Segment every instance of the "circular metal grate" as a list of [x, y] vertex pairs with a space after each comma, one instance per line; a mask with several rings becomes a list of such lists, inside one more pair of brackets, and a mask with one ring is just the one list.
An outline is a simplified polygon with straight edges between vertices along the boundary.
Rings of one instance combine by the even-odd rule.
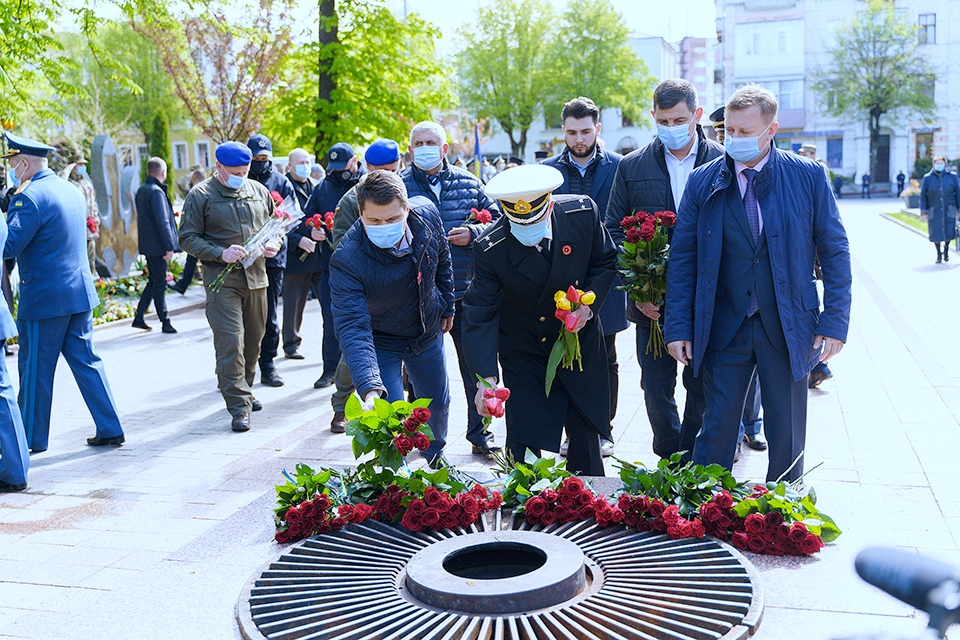
[[[671, 540], [664, 534], [642, 533], [620, 526], [600, 528], [592, 521], [531, 527], [521, 519], [500, 511], [487, 514], [471, 528], [413, 533], [401, 528], [372, 521], [299, 542], [248, 580], [238, 603], [238, 621], [243, 638], [254, 640], [646, 640], [746, 639], [756, 631], [762, 617], [763, 599], [758, 572], [734, 548], [710, 539]], [[420, 551], [450, 538], [492, 531], [541, 531], [577, 544], [586, 557], [587, 587], [569, 600], [547, 608], [511, 614], [472, 614], [438, 608], [419, 601], [405, 588], [407, 562]]]

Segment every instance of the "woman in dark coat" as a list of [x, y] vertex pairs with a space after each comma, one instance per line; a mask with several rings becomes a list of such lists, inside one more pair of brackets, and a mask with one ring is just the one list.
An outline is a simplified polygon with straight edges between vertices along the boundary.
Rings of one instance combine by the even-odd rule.
[[933, 161], [933, 169], [923, 177], [921, 188], [920, 203], [921, 214], [928, 223], [928, 239], [935, 244], [937, 251], [937, 264], [949, 260], [948, 248], [950, 240], [956, 237], [957, 214], [960, 209], [960, 179], [955, 175], [946, 171], [946, 163], [944, 157], [935, 157]]

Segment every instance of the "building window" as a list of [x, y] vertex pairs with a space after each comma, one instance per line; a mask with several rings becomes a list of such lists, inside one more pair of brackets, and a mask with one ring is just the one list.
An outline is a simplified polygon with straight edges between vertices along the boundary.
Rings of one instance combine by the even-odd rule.
[[150, 157], [148, 147], [146, 144], [136, 144], [136, 158], [137, 166], [140, 166], [146, 163]]
[[919, 44], [936, 44], [936, 14], [930, 13], [928, 14], [919, 14], [918, 25], [919, 23]]
[[935, 91], [936, 83], [934, 75], [928, 75], [924, 77], [924, 87], [922, 91], [923, 95], [928, 98], [935, 103]]
[[187, 142], [175, 142], [173, 145], [173, 154], [174, 170], [178, 170], [182, 171], [187, 169], [189, 165]]
[[827, 141], [826, 160], [829, 168], [836, 169], [842, 168], [843, 162], [843, 138], [828, 138]]
[[779, 84], [779, 101], [780, 109], [785, 110], [801, 110], [804, 108], [803, 101], [803, 80], [793, 80], [791, 81], [781, 81]]
[[723, 84], [723, 69], [719, 67], [714, 67], [714, 84]]
[[635, 126], [631, 118], [625, 115], [621, 115], [621, 127], [624, 128], [631, 127]]
[[928, 159], [932, 157], [933, 139], [933, 132], [929, 133], [918, 133], [916, 136], [916, 159]]
[[196, 142], [196, 146], [195, 150], [197, 162], [202, 168], [207, 169], [211, 167], [210, 161], [209, 142], [205, 141]]

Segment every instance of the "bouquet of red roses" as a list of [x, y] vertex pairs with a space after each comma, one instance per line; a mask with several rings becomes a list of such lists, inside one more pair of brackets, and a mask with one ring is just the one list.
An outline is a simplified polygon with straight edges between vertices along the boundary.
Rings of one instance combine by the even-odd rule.
[[570, 286], [567, 291], [558, 291], [555, 295], [556, 308], [555, 317], [561, 321], [562, 325], [559, 336], [550, 353], [546, 369], [545, 384], [545, 394], [549, 396], [558, 366], [573, 370], [575, 362], [582, 370], [582, 358], [579, 337], [574, 331], [578, 322], [582, 318], [589, 320], [592, 316], [592, 311], [588, 308], [596, 299], [595, 293], [591, 291], [585, 292]]
[[359, 458], [367, 453], [374, 453], [373, 464], [397, 471], [403, 463], [403, 458], [415, 449], [423, 451], [429, 448], [433, 434], [427, 422], [431, 416], [428, 406], [431, 399], [419, 399], [412, 403], [401, 401], [390, 403], [379, 398], [374, 399], [374, 409], [364, 412], [357, 396], [353, 394], [348, 401], [345, 408], [345, 415], [349, 421], [346, 427], [346, 434], [352, 437], [352, 449], [355, 457]]
[[[630, 299], [635, 303], [649, 302], [659, 307], [663, 304], [665, 295], [668, 259], [670, 246], [667, 241], [667, 229], [674, 226], [676, 222], [676, 213], [669, 211], [660, 211], [650, 214], [642, 211], [626, 217], [620, 222], [625, 234], [625, 239], [618, 258], [618, 266], [626, 284], [617, 288], [628, 292]], [[662, 356], [665, 346], [662, 331], [658, 320], [651, 319], [650, 336], [646, 348], [646, 353], [653, 352], [655, 358]]]

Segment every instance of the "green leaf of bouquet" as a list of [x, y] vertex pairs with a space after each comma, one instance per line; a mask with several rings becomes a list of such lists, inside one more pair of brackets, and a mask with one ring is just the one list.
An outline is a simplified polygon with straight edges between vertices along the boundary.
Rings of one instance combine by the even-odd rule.
[[748, 499], [741, 501], [734, 506], [733, 509], [737, 516], [744, 518], [751, 513], [757, 510], [758, 504], [756, 499]]
[[527, 467], [534, 467], [539, 458], [528, 448], [524, 452], [524, 462]]
[[345, 406], [344, 413], [347, 420], [355, 420], [361, 416], [363, 412], [361, 402], [359, 398], [356, 394], [351, 394]]
[[378, 398], [374, 398], [374, 410], [379, 418], [384, 419], [388, 418], [393, 412], [391, 404], [385, 400]]
[[529, 496], [532, 494], [531, 493], [527, 488], [522, 485], [518, 484], [515, 489], [517, 494], [520, 495], [525, 496]]
[[430, 440], [434, 440], [434, 434], [431, 428], [428, 424], [424, 424], [420, 426], [420, 431], [426, 435]]
[[417, 398], [410, 406], [413, 408], [427, 408], [431, 404], [432, 400], [431, 398]]
[[546, 367], [545, 378], [545, 395], [549, 397], [553, 382], [556, 375], [557, 369], [564, 354], [564, 346], [561, 340], [559, 340], [553, 344]]
[[550, 487], [552, 483], [550, 478], [543, 478], [537, 482], [530, 487], [530, 491], [533, 492], [541, 491], [545, 489]]
[[391, 446], [383, 449], [380, 453], [380, 462], [385, 469], [397, 470], [402, 464], [402, 457], [399, 451]]
[[784, 496], [786, 495], [786, 487], [785, 483], [781, 482], [776, 487], [773, 492], [775, 495]]
[[808, 495], [802, 498], [800, 502], [801, 507], [811, 514], [815, 514], [819, 512], [818, 511], [815, 505], [815, 500]]
[[843, 533], [835, 523], [831, 521], [825, 520], [820, 533], [822, 539], [825, 544], [834, 541]]
[[351, 442], [351, 448], [356, 460], [358, 459], [364, 454], [363, 447], [359, 441], [360, 432], [358, 433]]

